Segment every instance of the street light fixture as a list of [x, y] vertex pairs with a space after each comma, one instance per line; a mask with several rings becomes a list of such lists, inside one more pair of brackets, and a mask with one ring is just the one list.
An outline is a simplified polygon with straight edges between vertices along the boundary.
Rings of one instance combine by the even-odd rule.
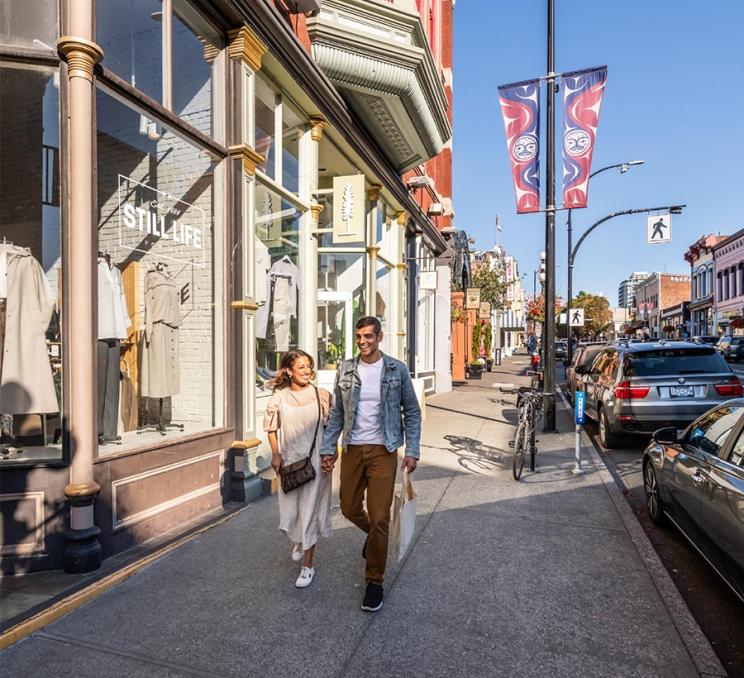
[[[572, 250], [572, 209], [568, 209], [567, 234], [568, 246], [567, 297], [567, 336], [568, 340], [566, 364], [570, 365], [573, 355], [572, 333], [570, 324], [572, 297], [572, 288], [573, 266], [571, 254]], [[591, 173], [589, 177], [590, 179], [595, 176], [610, 169], [618, 169], [622, 175], [629, 170], [631, 166], [636, 166], [644, 164], [644, 160], [636, 159], [624, 162], [612, 164], [601, 168]]]

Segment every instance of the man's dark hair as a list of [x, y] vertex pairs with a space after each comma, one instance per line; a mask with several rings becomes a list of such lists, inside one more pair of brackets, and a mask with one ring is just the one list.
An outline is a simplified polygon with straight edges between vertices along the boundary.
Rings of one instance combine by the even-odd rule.
[[355, 329], [359, 330], [359, 329], [370, 326], [374, 327], [375, 334], [380, 334], [382, 331], [382, 327], [380, 322], [378, 318], [370, 316], [367, 316], [359, 318], [355, 325]]

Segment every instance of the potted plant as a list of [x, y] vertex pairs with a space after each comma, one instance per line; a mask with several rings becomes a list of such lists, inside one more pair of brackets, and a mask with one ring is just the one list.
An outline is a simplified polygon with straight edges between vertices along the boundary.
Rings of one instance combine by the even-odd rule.
[[483, 329], [483, 345], [485, 353], [486, 365], [486, 371], [491, 372], [494, 361], [492, 354], [492, 327], [490, 322], [485, 322]]
[[482, 361], [479, 357], [481, 346], [482, 328], [482, 324], [479, 320], [473, 327], [472, 333], [471, 352], [472, 357], [468, 369], [468, 376], [472, 379], [481, 379], [485, 361]]
[[324, 364], [323, 369], [336, 369], [341, 353], [338, 345], [332, 342], [329, 342], [324, 353]]

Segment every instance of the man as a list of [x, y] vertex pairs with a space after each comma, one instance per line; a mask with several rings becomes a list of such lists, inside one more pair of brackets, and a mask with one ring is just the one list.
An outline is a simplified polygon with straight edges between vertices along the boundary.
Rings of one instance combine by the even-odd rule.
[[[384, 354], [378, 347], [383, 338], [380, 321], [372, 316], [358, 319], [355, 335], [359, 356], [342, 363], [337, 373], [333, 402], [321, 449], [323, 473], [332, 472], [337, 456], [337, 441], [342, 432], [342, 449], [340, 499], [342, 514], [368, 535], [361, 555], [366, 561], [365, 573], [367, 585], [362, 605], [362, 610], [374, 612], [382, 608], [384, 574], [387, 558], [390, 512], [394, 491], [397, 467], [397, 449], [403, 445], [404, 430], [406, 449], [402, 468], [411, 473], [416, 469], [420, 446], [421, 413], [407, 367], [401, 362]], [[367, 511], [364, 510], [365, 490]]]

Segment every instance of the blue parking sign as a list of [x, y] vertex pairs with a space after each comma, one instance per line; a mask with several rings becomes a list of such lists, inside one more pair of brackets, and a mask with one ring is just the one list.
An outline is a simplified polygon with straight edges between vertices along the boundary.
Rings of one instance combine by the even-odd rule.
[[585, 423], [585, 392], [581, 391], [575, 391], [575, 424], [580, 425]]

